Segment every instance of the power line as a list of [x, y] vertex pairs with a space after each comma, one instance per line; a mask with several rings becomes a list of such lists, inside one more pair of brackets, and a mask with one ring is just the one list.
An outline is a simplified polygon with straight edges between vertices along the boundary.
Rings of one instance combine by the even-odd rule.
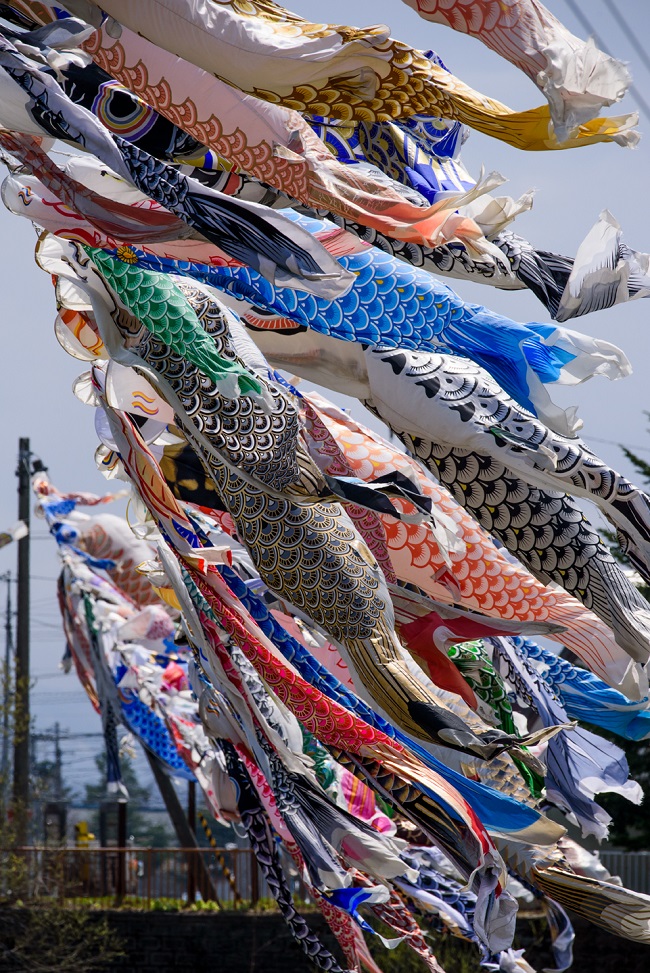
[[[43, 582], [47, 581], [50, 582], [54, 582], [58, 581], [58, 576], [47, 576], [30, 574], [30, 581], [35, 580]], [[17, 579], [12, 579], [12, 583], [16, 584], [18, 583]]]
[[[35, 704], [42, 708], [51, 705], [60, 705], [61, 700], [59, 694], [42, 694], [45, 695], [51, 695], [51, 698], [38, 700]], [[77, 704], [82, 702], [90, 704], [85, 695], [78, 697], [65, 699], [66, 706], [75, 703]]]
[[79, 757], [79, 759], [93, 759], [102, 750], [101, 746], [98, 742], [90, 740], [80, 741], [66, 739], [60, 742], [67, 745], [65, 759], [73, 761]]
[[633, 30], [629, 25], [623, 13], [614, 6], [612, 0], [603, 0], [604, 4], [609, 10], [612, 16], [617, 22], [622, 32], [626, 37], [645, 66], [650, 72], [650, 57], [644, 47], [640, 43], [636, 35]]
[[[104, 734], [100, 732], [70, 732], [69, 730], [65, 730], [59, 733], [59, 739], [62, 741], [70, 739], [93, 738], [103, 738]], [[35, 739], [42, 740], [49, 740], [54, 739], [55, 734], [52, 731], [48, 732], [34, 733], [33, 735]]]
[[592, 436], [586, 436], [587, 444], [592, 441], [604, 444], [611, 445], [630, 450], [630, 451], [635, 450], [646, 452], [650, 452], [650, 447], [638, 445], [622, 443], [615, 441]]
[[80, 683], [73, 681], [73, 687], [76, 682], [76, 688], [69, 688], [62, 691], [55, 689], [49, 690], [43, 689], [34, 693], [35, 697], [42, 696], [51, 696], [61, 698], [67, 698], [81, 694], [85, 695], [85, 691], [83, 687]]
[[[94, 810], [99, 809], [100, 805], [96, 802], [86, 802], [72, 801], [68, 803], [68, 808], [75, 810]], [[168, 814], [166, 806], [155, 806], [135, 803], [137, 810], [144, 813]]]
[[76, 753], [69, 750], [62, 750], [62, 764], [65, 765], [67, 771], [74, 772], [75, 768], [79, 769], [83, 774], [86, 770], [82, 770], [81, 765], [90, 762], [95, 762], [101, 750], [99, 744], [95, 744], [94, 749], [83, 752]]
[[[612, 53], [604, 43], [591, 22], [584, 12], [579, 7], [575, 0], [565, 0], [566, 4], [583, 27], [593, 38], [600, 49], [609, 56], [614, 57]], [[650, 121], [650, 105], [645, 100], [635, 85], [630, 82], [629, 89], [630, 93], [636, 101], [638, 106]]]

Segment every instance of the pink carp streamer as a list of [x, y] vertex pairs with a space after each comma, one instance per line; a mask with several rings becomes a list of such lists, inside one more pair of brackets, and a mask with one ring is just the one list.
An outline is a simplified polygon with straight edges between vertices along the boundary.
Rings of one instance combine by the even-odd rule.
[[[505, 556], [475, 520], [463, 510], [443, 487], [423, 474], [418, 464], [313, 391], [309, 396], [355, 474], [364, 479], [370, 479], [396, 469], [416, 478], [423, 493], [431, 498], [434, 511], [440, 511], [455, 524], [462, 545], [459, 550], [442, 551], [431, 527], [425, 524], [412, 525], [386, 516], [381, 517], [392, 567], [402, 580], [413, 582], [437, 600], [451, 604], [458, 601], [493, 618], [552, 621], [566, 627], [559, 636], [549, 635], [571, 649], [590, 669], [608, 681], [613, 671], [626, 671], [631, 660], [617, 644], [610, 629], [594, 614], [561, 589], [542, 585], [517, 562]], [[403, 510], [407, 508], [405, 501], [396, 500], [394, 505]]]

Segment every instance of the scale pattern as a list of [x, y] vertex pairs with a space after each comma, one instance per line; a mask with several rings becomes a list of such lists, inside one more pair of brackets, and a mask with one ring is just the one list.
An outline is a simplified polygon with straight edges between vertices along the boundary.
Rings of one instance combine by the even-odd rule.
[[[212, 266], [191, 260], [179, 260], [131, 248], [129, 259], [142, 268], [184, 275], [222, 290], [238, 301], [251, 324], [271, 330], [288, 328], [290, 321], [336, 339], [378, 347], [459, 355], [470, 359], [487, 370], [505, 391], [526, 409], [560, 430], [569, 431], [575, 423], [575, 415], [568, 415], [550, 402], [548, 386], [573, 380], [575, 374], [584, 379], [603, 372], [613, 379], [628, 373], [630, 364], [616, 345], [572, 332], [552, 324], [520, 323], [475, 304], [464, 302], [451, 288], [428, 272], [376, 247], [368, 247], [346, 231], [338, 230], [333, 224], [287, 211], [286, 218], [324, 243], [346, 273], [353, 275], [353, 286], [345, 296], [330, 300], [274, 285], [255, 270], [244, 266]], [[252, 308], [257, 317], [247, 316]]]
[[129, 257], [129, 248], [123, 248], [117, 260], [101, 249], [85, 246], [85, 250], [90, 255], [105, 281], [116, 295], [148, 330], [175, 352], [178, 357], [194, 364], [217, 385], [230, 377], [235, 378], [235, 395], [237, 387], [244, 394], [261, 392], [261, 386], [233, 354], [227, 360], [221, 355], [215, 342], [207, 335], [190, 303], [180, 289], [167, 275], [150, 271], [144, 271], [132, 264]]
[[[441, 728], [448, 727], [454, 736], [468, 728], [451, 714], [444, 711], [403, 664], [394, 627], [393, 607], [379, 567], [339, 505], [306, 499], [299, 503], [245, 482], [236, 470], [236, 463], [227, 466], [200, 442], [195, 432], [202, 432], [210, 447], [219, 449], [219, 437], [212, 438], [202, 416], [201, 401], [196, 401], [183, 426], [189, 439], [215, 483], [218, 492], [260, 574], [269, 587], [306, 614], [349, 652], [356, 674], [368, 693], [406, 730], [435, 740]], [[182, 358], [176, 359], [162, 342], [148, 355], [154, 338], [144, 332], [138, 352], [179, 395], [184, 385], [195, 391], [202, 380], [197, 365]], [[485, 743], [467, 729], [471, 746], [487, 757], [509, 743], [505, 737], [497, 743], [492, 730]], [[198, 314], [208, 318], [220, 307], [200, 292], [193, 296], [191, 287], [185, 292], [192, 295]], [[219, 415], [224, 398], [213, 397], [213, 411]], [[223, 314], [217, 314], [217, 330], [224, 327]]]
[[650, 576], [650, 501], [646, 494], [602, 460], [580, 438], [568, 438], [553, 431], [516, 403], [483, 369], [469, 361], [446, 355], [389, 350], [368, 350], [366, 357], [372, 393], [377, 390], [376, 405], [390, 417], [394, 408], [408, 429], [408, 420], [412, 421], [411, 433], [416, 435], [435, 430], [436, 441], [486, 454], [505, 466], [509, 474], [520, 476], [526, 483], [547, 489], [564, 489], [572, 494], [593, 500], [619, 531], [645, 576]]
[[[558, 491], [544, 491], [529, 486], [493, 458], [462, 449], [441, 445], [393, 427], [393, 431], [411, 454], [423, 463], [450, 491], [459, 504], [473, 514], [484, 529], [495, 536], [544, 584], [557, 583], [596, 614], [614, 631], [617, 641], [634, 660], [645, 661], [648, 657], [650, 642], [650, 622], [647, 603], [620, 569], [611, 553], [603, 544], [573, 499]], [[381, 418], [381, 412], [369, 401], [365, 406]]]
[[[220, 0], [212, 5], [211, 45], [194, 45], [191, 28], [209, 31], [197, 7], [174, 18], [167, 5], [162, 12], [160, 0], [143, 0], [135, 7], [124, 0], [107, 0], [102, 7], [127, 27], [165, 49], [215, 74], [218, 68], [231, 84], [262, 100], [300, 112], [341, 119], [388, 120], [418, 114], [457, 120], [520, 148], [535, 149], [555, 149], [615, 138], [622, 127], [620, 119], [598, 119], [588, 121], [561, 143], [554, 134], [548, 105], [519, 113], [473, 89], [418, 50], [391, 37], [384, 24], [362, 29], [342, 25], [314, 24], [267, 0], [241, 3], [237, 0]], [[242, 29], [255, 37], [254, 58], [240, 43], [236, 58], [232, 58], [232, 47]], [[327, 58], [318, 51], [311, 57], [307, 42], [327, 38]], [[85, 46], [110, 73], [112, 67], [96, 57], [99, 47], [94, 36]], [[231, 45], [229, 68], [223, 65], [224, 48], [218, 45], [225, 40]], [[166, 113], [160, 94], [153, 106]], [[268, 72], [268, 59], [275, 55], [275, 71]], [[284, 59], [277, 58], [277, 48], [283, 49]], [[267, 70], [259, 72], [260, 62]]]
[[[141, 358], [166, 380], [178, 397], [187, 417], [201, 434], [209, 438], [214, 448], [224, 453], [230, 463], [278, 489], [286, 488], [300, 477], [297, 458], [299, 423], [298, 412], [287, 396], [261, 378], [255, 381], [258, 390], [264, 391], [265, 409], [251, 396], [226, 397], [219, 391], [219, 379], [204, 368], [194, 345], [192, 358], [185, 356], [185, 349], [177, 340], [172, 347], [166, 340], [167, 331], [139, 329], [137, 351]], [[207, 349], [208, 360], [217, 359], [236, 372], [250, 376], [245, 364], [235, 352], [226, 314], [220, 305], [199, 289], [181, 282], [175, 289], [181, 299], [185, 318], [191, 316], [191, 323]], [[121, 281], [128, 280], [131, 286], [120, 288], [116, 296], [136, 318], [131, 327], [134, 331], [141, 320], [147, 325], [147, 309], [139, 295], [148, 282], [135, 277], [120, 277]], [[111, 272], [119, 261], [111, 261], [107, 266], [100, 260], [97, 265], [107, 283], [113, 288], [116, 284], [116, 275]], [[124, 319], [120, 317], [116, 322], [126, 337]]]

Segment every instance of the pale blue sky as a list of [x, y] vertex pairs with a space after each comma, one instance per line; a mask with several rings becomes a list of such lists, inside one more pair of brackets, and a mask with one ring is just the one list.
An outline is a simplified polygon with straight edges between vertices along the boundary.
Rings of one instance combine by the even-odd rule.
[[[0, 530], [16, 520], [15, 454], [18, 436], [31, 436], [32, 446], [50, 468], [52, 481], [63, 489], [103, 491], [109, 487], [94, 467], [93, 455], [96, 444], [92, 411], [78, 403], [71, 393], [71, 382], [84, 367], [61, 351], [53, 335], [54, 301], [50, 279], [36, 267], [32, 256], [35, 238], [31, 225], [0, 208], [0, 239], [2, 243], [3, 366], [2, 403], [5, 419], [0, 430], [0, 447], [5, 458], [0, 477]], [[650, 172], [650, 140], [646, 136], [634, 152], [609, 144], [561, 152], [525, 153], [473, 132], [463, 152], [470, 172], [497, 169], [510, 180], [504, 191], [516, 197], [531, 187], [538, 191], [532, 212], [518, 219], [515, 228], [539, 247], [572, 255], [604, 207], [609, 209], [623, 226], [626, 241], [635, 249], [650, 251], [648, 176]], [[577, 404], [585, 424], [584, 436], [611, 465], [632, 474], [617, 447], [595, 439], [650, 446], [643, 410], [650, 408], [648, 367], [650, 301], [642, 301], [578, 319], [574, 329], [619, 343], [631, 360], [635, 374], [615, 384], [597, 378], [572, 391], [555, 393], [562, 404]], [[393, 35], [423, 49], [435, 48], [452, 71], [471, 85], [519, 110], [542, 103], [537, 89], [520, 72], [472, 39], [422, 20], [399, 0], [379, 0], [366, 4], [341, 0], [297, 0], [289, 5], [308, 19], [321, 20], [325, 8], [330, 22], [365, 24], [387, 22]], [[56, 557], [41, 523], [33, 525], [32, 574], [51, 580], [33, 581], [33, 672], [41, 677], [34, 691], [33, 708], [39, 730], [57, 720], [74, 730], [99, 729], [99, 724], [74, 676], [42, 678], [56, 671], [63, 645], [55, 596]], [[650, 73], [638, 59], [602, 0], [577, 0], [614, 54], [630, 63], [636, 85], [650, 103]], [[543, 308], [529, 292], [508, 293], [477, 285], [452, 284], [462, 296], [521, 320], [549, 321]], [[617, 6], [641, 40], [650, 36], [650, 4], [645, 0], [619, 0]], [[77, 751], [78, 759], [66, 761], [71, 781], [81, 783], [91, 770], [92, 744]], [[577, 35], [585, 36], [564, 0], [548, 0], [547, 6]], [[15, 547], [0, 550], [0, 573], [15, 568]], [[615, 112], [636, 110], [630, 96]], [[640, 117], [640, 132], [650, 132], [650, 120]], [[0, 608], [4, 605], [4, 591], [0, 589]]]

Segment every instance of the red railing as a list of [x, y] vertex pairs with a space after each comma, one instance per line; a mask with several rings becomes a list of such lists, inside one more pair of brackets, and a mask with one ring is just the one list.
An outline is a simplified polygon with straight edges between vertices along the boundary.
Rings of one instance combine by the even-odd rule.
[[[72, 848], [30, 847], [0, 851], [0, 897], [5, 899], [19, 897], [24, 901], [50, 899], [73, 906], [99, 903], [107, 906], [129, 904], [139, 908], [156, 908], [171, 902], [179, 904], [210, 900], [225, 908], [254, 908], [260, 905], [272, 907], [272, 899], [254, 855], [250, 849], [114, 848]], [[300, 901], [309, 900], [303, 885], [294, 868], [291, 881], [293, 892]]]

